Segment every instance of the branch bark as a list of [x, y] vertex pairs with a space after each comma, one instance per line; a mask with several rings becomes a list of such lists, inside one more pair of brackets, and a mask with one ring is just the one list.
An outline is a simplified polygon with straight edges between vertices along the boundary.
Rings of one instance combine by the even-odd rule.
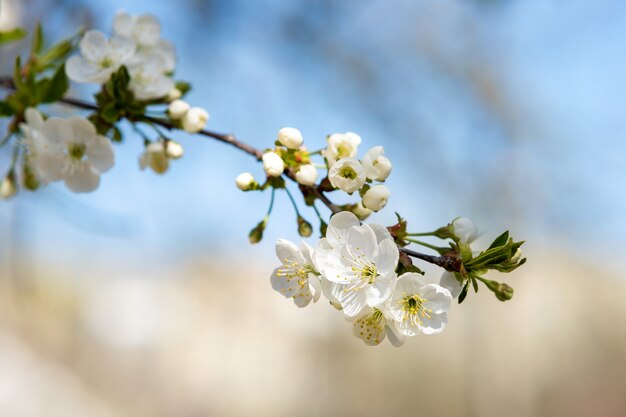
[[[264, 152], [246, 143], [239, 140], [235, 135], [231, 134], [220, 133], [205, 129], [198, 132], [197, 134], [228, 144], [252, 156], [259, 162], [262, 158]], [[458, 259], [450, 257], [429, 255], [403, 248], [398, 249], [411, 257], [425, 261], [441, 267], [449, 271], [459, 271], [460, 263]], [[304, 189], [312, 193], [334, 214], [342, 210], [336, 205], [319, 189], [311, 186], [307, 187], [301, 186]], [[70, 97], [63, 97], [59, 102], [85, 110], [98, 111], [99, 107], [93, 103]], [[171, 131], [176, 128], [169, 120], [146, 116], [144, 120], [162, 127]], [[0, 77], [0, 88], [11, 90], [16, 90], [12, 77]], [[295, 176], [292, 172], [287, 170], [284, 175], [297, 184]]]

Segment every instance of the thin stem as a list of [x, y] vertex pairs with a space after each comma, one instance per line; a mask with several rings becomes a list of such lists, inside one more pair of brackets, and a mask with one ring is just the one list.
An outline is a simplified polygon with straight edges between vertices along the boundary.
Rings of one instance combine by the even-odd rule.
[[297, 204], [292, 194], [289, 190], [289, 189], [285, 187], [284, 190], [285, 190], [287, 194], [296, 213], [297, 217], [301, 217]]
[[421, 233], [408, 233], [405, 235], [410, 236], [434, 236], [435, 234], [435, 232], [423, 232]]
[[436, 251], [439, 251], [440, 248], [430, 244], [416, 239], [406, 238], [404, 239], [407, 240], [407, 241], [421, 245], [428, 248], [432, 249]]
[[271, 213], [273, 209], [275, 198], [275, 188], [272, 188], [271, 195], [270, 203], [267, 214], [266, 213], [265, 219], [267, 220], [271, 214]]

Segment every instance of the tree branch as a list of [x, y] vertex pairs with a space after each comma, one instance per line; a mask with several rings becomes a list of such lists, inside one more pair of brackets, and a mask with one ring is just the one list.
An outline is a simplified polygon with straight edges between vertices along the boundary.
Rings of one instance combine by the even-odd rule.
[[[217, 140], [235, 147], [252, 156], [258, 161], [262, 160], [263, 152], [248, 144], [237, 139], [235, 135], [220, 133], [208, 130], [201, 130], [197, 134]], [[410, 256], [439, 266], [447, 270], [458, 272], [460, 267], [460, 260], [451, 257], [441, 256], [434, 256], [425, 254], [404, 248], [399, 248], [399, 250]], [[308, 191], [314, 195], [318, 199], [334, 214], [340, 212], [341, 208], [334, 204], [321, 190], [316, 187], [300, 185], [303, 194]], [[62, 97], [59, 102], [85, 110], [98, 111], [99, 107], [93, 103], [70, 97]], [[176, 128], [169, 120], [146, 116], [142, 119], [160, 126], [169, 130], [172, 130]], [[16, 90], [15, 85], [11, 77], [0, 77], [0, 88], [4, 88], [10, 90]], [[297, 183], [295, 176], [291, 170], [285, 170], [284, 175], [291, 180]]]

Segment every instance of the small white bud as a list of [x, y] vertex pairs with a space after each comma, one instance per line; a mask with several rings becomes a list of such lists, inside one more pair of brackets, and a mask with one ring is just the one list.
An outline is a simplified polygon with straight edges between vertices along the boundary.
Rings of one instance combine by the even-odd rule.
[[510, 263], [515, 264], [519, 262], [521, 260], [522, 256], [522, 252], [521, 248], [518, 248], [513, 256], [511, 257], [510, 262]]
[[178, 99], [182, 97], [182, 93], [179, 89], [175, 88], [172, 88], [165, 99], [169, 102], [171, 102]]
[[274, 152], [268, 152], [263, 155], [262, 159], [263, 163], [263, 167], [267, 175], [271, 177], [278, 177], [283, 173], [284, 169], [284, 162], [278, 154]]
[[168, 113], [171, 119], [176, 120], [183, 118], [190, 108], [190, 105], [186, 102], [178, 99], [171, 102], [168, 107]]
[[376, 212], [379, 211], [385, 207], [387, 203], [390, 196], [390, 191], [386, 186], [382, 185], [373, 185], [364, 195], [362, 201], [364, 207]]
[[389, 159], [384, 156], [384, 148], [381, 146], [377, 146], [370, 149], [362, 159], [362, 164], [368, 178], [378, 181], [385, 181], [390, 174], [392, 169], [392, 165]]
[[372, 211], [364, 206], [362, 202], [358, 202], [351, 211], [362, 221], [364, 220], [372, 214]]
[[184, 153], [184, 150], [181, 144], [172, 140], [168, 140], [166, 143], [166, 156], [170, 159], [178, 159], [182, 157]]
[[243, 191], [247, 191], [251, 189], [254, 185], [256, 182], [252, 174], [247, 172], [246, 172], [239, 174], [236, 179], [236, 187]]
[[318, 172], [313, 164], [308, 164], [300, 166], [295, 175], [297, 182], [303, 185], [310, 186], [314, 185], [316, 183], [318, 176]]
[[361, 188], [365, 182], [366, 178], [363, 168], [359, 162], [359, 161], [353, 158], [342, 158], [335, 162], [330, 169], [328, 177], [333, 187], [340, 189], [346, 193], [351, 194]]
[[142, 170], [149, 166], [155, 173], [161, 174], [165, 173], [169, 167], [169, 161], [162, 141], [147, 144], [144, 152], [140, 158], [140, 167]]
[[453, 234], [458, 238], [460, 242], [465, 244], [469, 244], [475, 240], [479, 235], [477, 228], [472, 221], [467, 218], [459, 217], [452, 221]]
[[15, 183], [14, 175], [10, 173], [2, 181], [0, 184], [0, 198], [6, 200], [10, 199], [17, 193], [17, 189]]
[[209, 115], [206, 110], [198, 107], [191, 107], [186, 113], [182, 119], [182, 125], [184, 130], [190, 133], [197, 133], [205, 127], [207, 122], [209, 118]]
[[301, 146], [303, 142], [303, 138], [301, 133], [298, 129], [289, 127], [285, 127], [279, 130], [277, 140], [283, 145], [290, 149], [296, 149]]

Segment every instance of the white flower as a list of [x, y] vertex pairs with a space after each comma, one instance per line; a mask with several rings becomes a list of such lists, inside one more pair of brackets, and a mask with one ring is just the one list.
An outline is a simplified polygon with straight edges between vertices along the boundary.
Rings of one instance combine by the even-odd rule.
[[376, 212], [382, 210], [386, 205], [390, 196], [390, 192], [386, 186], [382, 185], [374, 185], [364, 194], [362, 199], [363, 205], [366, 208]]
[[97, 134], [95, 128], [86, 118], [74, 116], [68, 119], [52, 118], [44, 121], [42, 116], [37, 110], [30, 108], [26, 112], [26, 124], [21, 125], [22, 129], [32, 142], [32, 157], [35, 163], [38, 174], [47, 182], [63, 180], [69, 189], [76, 192], [88, 192], [97, 188], [100, 181], [100, 174], [106, 172], [113, 166], [114, 160], [113, 150], [110, 141], [103, 136]]
[[159, 140], [159, 141], [148, 144], [140, 158], [140, 167], [143, 171], [146, 167], [150, 167], [155, 173], [162, 174], [168, 170], [169, 166], [169, 161], [172, 159], [179, 159], [183, 154], [183, 147], [178, 143], [171, 140]]
[[458, 238], [461, 243], [468, 244], [472, 243], [479, 235], [478, 230], [471, 220], [463, 217], [455, 218], [452, 223], [453, 231], [454, 235]]
[[319, 270], [325, 279], [334, 283], [331, 288], [331, 301], [335, 300], [340, 303], [346, 316], [355, 317], [368, 306], [375, 307], [385, 302], [390, 296], [395, 285], [396, 277], [395, 270], [397, 266], [399, 255], [398, 249], [386, 228], [379, 226], [360, 225], [358, 218], [350, 212], [341, 212], [331, 218], [327, 231], [326, 238], [321, 240], [316, 249], [316, 262]]
[[332, 165], [332, 166], [329, 170], [329, 179], [333, 187], [340, 189], [349, 194], [351, 194], [361, 188], [365, 182], [366, 178], [364, 171], [359, 161], [353, 158], [342, 158]]
[[108, 41], [104, 34], [98, 31], [91, 30], [86, 32], [79, 44], [81, 55], [77, 55], [68, 59], [66, 63], [66, 74], [73, 81], [85, 83], [96, 83], [101, 84], [107, 82], [112, 73], [116, 71], [123, 65], [129, 62], [135, 53], [135, 44], [131, 39], [119, 36], [115, 36]]
[[281, 293], [287, 298], [293, 298], [295, 304], [299, 307], [304, 307], [312, 301], [314, 302], [318, 300], [321, 294], [321, 289], [317, 271], [312, 258], [312, 249], [303, 241], [300, 248], [291, 242], [283, 239], [279, 239], [276, 244], [276, 252], [278, 259], [283, 265], [275, 269], [271, 277], [271, 284], [273, 289]]
[[285, 127], [279, 130], [277, 140], [284, 146], [290, 149], [296, 149], [300, 147], [303, 142], [303, 138], [301, 133], [298, 129], [289, 127]]
[[191, 133], [196, 133], [204, 129], [209, 118], [209, 115], [206, 110], [198, 107], [192, 107], [187, 111], [182, 119], [182, 126], [185, 131]]
[[13, 174], [9, 174], [4, 178], [0, 184], [0, 198], [6, 200], [12, 198], [17, 192], [17, 188], [15, 182], [15, 177]]
[[399, 347], [404, 343], [405, 337], [399, 330], [395, 321], [390, 316], [387, 305], [386, 304], [378, 308], [366, 308], [356, 319], [353, 323], [353, 334], [357, 337], [364, 341], [366, 345], [373, 346], [379, 344], [387, 337], [394, 347]]
[[298, 170], [295, 175], [297, 182], [303, 185], [311, 186], [315, 184], [317, 180], [318, 176], [318, 172], [313, 164], [307, 164], [300, 166]]
[[399, 329], [405, 336], [413, 336], [421, 333], [429, 335], [443, 331], [447, 323], [447, 311], [451, 306], [452, 296], [448, 290], [435, 283], [430, 283], [426, 277], [416, 273], [406, 273], [399, 277], [389, 305], [389, 310]]
[[171, 102], [168, 107], [168, 114], [170, 118], [174, 120], [181, 119], [187, 112], [190, 108], [190, 105], [185, 101], [177, 99]]
[[136, 65], [140, 64], [150, 57], [159, 57], [163, 64], [163, 68], [165, 72], [172, 72], [175, 67], [175, 50], [173, 46], [170, 42], [161, 39], [161, 29], [159, 21], [154, 16], [147, 14], [139, 16], [132, 16], [124, 12], [117, 12], [113, 25], [113, 30], [116, 35], [133, 39], [137, 46], [137, 52], [128, 65]]
[[439, 285], [449, 290], [451, 294], [452, 298], [456, 299], [460, 294], [462, 290], [462, 284], [457, 278], [455, 273], [448, 271], [444, 271], [441, 276], [440, 280]]
[[352, 132], [348, 132], [343, 134], [339, 133], [333, 134], [327, 137], [328, 146], [321, 154], [327, 159], [329, 167], [332, 167], [337, 160], [343, 158], [352, 158], [356, 157], [361, 140], [360, 136]]
[[377, 146], [370, 149], [366, 154], [361, 161], [367, 177], [370, 179], [378, 181], [385, 181], [391, 173], [392, 165], [388, 158], [383, 155], [385, 149], [381, 146]]
[[276, 177], [280, 176], [283, 172], [285, 167], [284, 162], [278, 154], [274, 152], [267, 152], [262, 156], [263, 167], [267, 175], [271, 177]]
[[161, 56], [150, 55], [143, 58], [135, 64], [129, 63], [128, 68], [130, 76], [129, 88], [133, 93], [136, 99], [143, 101], [161, 98], [167, 96], [175, 86], [174, 80], [166, 74], [166, 64]]
[[247, 191], [251, 189], [255, 184], [256, 182], [254, 178], [251, 173], [246, 172], [239, 174], [236, 179], [236, 187], [243, 191]]

